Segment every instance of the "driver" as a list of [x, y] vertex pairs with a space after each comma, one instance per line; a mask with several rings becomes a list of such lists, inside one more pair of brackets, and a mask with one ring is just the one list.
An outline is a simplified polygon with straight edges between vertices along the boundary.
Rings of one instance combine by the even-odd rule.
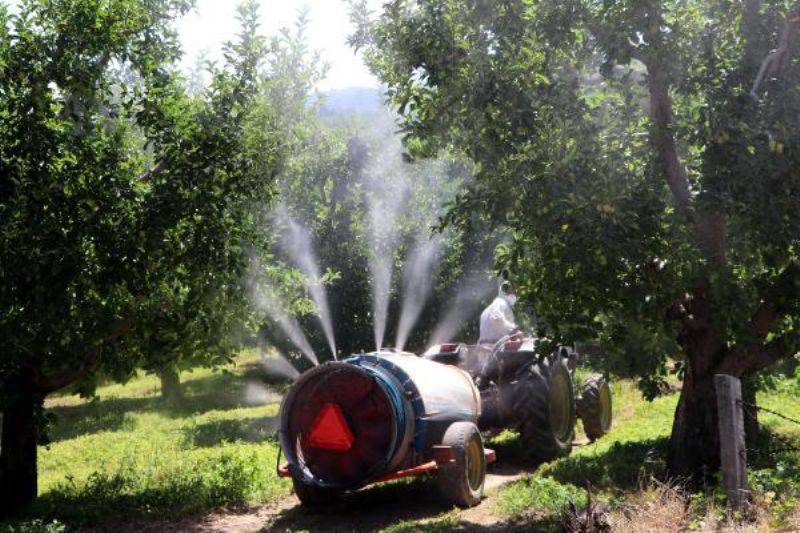
[[517, 300], [516, 289], [512, 283], [508, 281], [503, 281], [500, 286], [498, 294], [491, 304], [482, 311], [480, 318], [480, 327], [479, 344], [493, 344], [497, 342], [502, 338], [515, 332], [518, 330], [514, 317], [513, 308]]

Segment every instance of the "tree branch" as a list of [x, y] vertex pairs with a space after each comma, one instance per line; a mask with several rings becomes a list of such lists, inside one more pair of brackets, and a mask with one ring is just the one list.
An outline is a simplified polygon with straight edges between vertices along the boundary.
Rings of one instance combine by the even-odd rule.
[[784, 315], [790, 311], [788, 307], [800, 297], [800, 265], [791, 262], [775, 279], [769, 293], [753, 314], [748, 327], [750, 338], [744, 343], [733, 348], [719, 364], [716, 372], [739, 376], [759, 371], [790, 355], [786, 337], [778, 337], [769, 342], [765, 341]]
[[76, 368], [67, 369], [55, 374], [44, 375], [40, 370], [34, 373], [32, 384], [37, 391], [45, 395], [54, 392], [70, 385], [81, 379], [98, 367], [101, 359], [101, 346], [105, 343], [110, 343], [127, 334], [133, 326], [133, 315], [117, 320], [110, 325], [108, 334], [94, 346], [88, 350], [81, 365]]
[[695, 213], [686, 170], [680, 159], [675, 139], [672, 132], [672, 105], [666, 73], [657, 59], [648, 58], [644, 60], [648, 71], [648, 87], [650, 95], [652, 130], [652, 141], [664, 166], [665, 178], [679, 210], [691, 221], [695, 222], [696, 229], [700, 243], [705, 249], [712, 264], [720, 266], [725, 263], [726, 222], [723, 213], [711, 210], [703, 212], [699, 216]]
[[648, 79], [648, 85], [651, 107], [650, 112], [653, 125], [653, 142], [665, 167], [666, 181], [675, 199], [679, 210], [688, 216], [691, 210], [691, 198], [688, 178], [684, 167], [679, 158], [677, 149], [671, 129], [672, 115], [672, 107], [665, 73], [658, 61], [647, 61]]
[[764, 58], [759, 69], [750, 92], [750, 96], [754, 101], [758, 101], [758, 91], [765, 78], [773, 79], [779, 76], [786, 69], [788, 62], [789, 52], [800, 26], [800, 9], [796, 9], [787, 18], [784, 24], [779, 41], [779, 46]]
[[663, 66], [665, 62], [662, 29], [662, 14], [659, 2], [650, 2], [646, 8], [649, 21], [646, 31], [646, 39], [649, 47], [640, 57], [647, 69], [647, 80], [650, 97], [650, 112], [652, 125], [651, 140], [664, 166], [665, 178], [675, 200], [678, 209], [695, 227], [696, 235], [711, 264], [719, 267], [725, 264], [726, 221], [723, 213], [714, 209], [703, 209], [700, 213], [696, 213], [686, 168], [680, 158], [672, 129], [673, 113], [667, 72]]
[[39, 392], [46, 395], [66, 387], [78, 381], [97, 368], [100, 361], [100, 346], [95, 346], [89, 350], [85, 356], [83, 363], [79, 368], [68, 369], [58, 373], [49, 375], [45, 375], [38, 371], [33, 378], [33, 386]]
[[151, 178], [160, 174], [167, 170], [166, 164], [160, 161], [157, 165], [143, 173], [138, 176], [138, 181], [148, 182]]
[[746, 356], [736, 355], [732, 354], [725, 358], [715, 371], [716, 373], [727, 374], [739, 377], [752, 374], [769, 367], [790, 356], [789, 344], [786, 338], [782, 337], [778, 337], [760, 347]]

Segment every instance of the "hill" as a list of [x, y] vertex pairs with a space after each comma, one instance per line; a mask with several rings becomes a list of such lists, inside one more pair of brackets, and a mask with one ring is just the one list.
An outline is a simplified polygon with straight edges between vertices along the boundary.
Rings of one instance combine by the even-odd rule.
[[347, 115], [358, 115], [375, 113], [381, 110], [384, 106], [384, 99], [382, 89], [365, 87], [350, 87], [346, 88], [332, 90], [322, 94], [322, 105], [320, 113], [324, 117]]

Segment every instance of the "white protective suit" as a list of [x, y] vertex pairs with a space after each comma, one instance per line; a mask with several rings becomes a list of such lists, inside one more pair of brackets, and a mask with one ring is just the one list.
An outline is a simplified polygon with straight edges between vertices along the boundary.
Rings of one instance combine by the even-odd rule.
[[511, 298], [517, 299], [501, 292], [493, 301], [481, 314], [480, 318], [479, 339], [479, 344], [492, 344], [517, 329], [512, 308], [513, 303], [508, 300]]

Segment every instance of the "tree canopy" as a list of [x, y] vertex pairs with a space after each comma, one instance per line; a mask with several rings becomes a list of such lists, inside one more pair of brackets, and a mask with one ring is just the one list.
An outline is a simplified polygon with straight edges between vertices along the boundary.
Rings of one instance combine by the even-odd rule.
[[259, 34], [255, 2], [240, 7], [241, 34], [225, 48], [225, 65], [212, 69], [209, 88], [191, 98], [173, 64], [181, 55], [171, 23], [192, 5], [183, 0], [59, 1], [25, 0], [14, 15], [0, 5], [0, 225], [2, 229], [2, 274], [0, 333], [0, 404], [4, 413], [0, 473], [2, 514], [36, 497], [36, 413], [46, 395], [78, 381], [90, 385], [98, 372], [123, 380], [138, 367], [153, 368], [164, 364], [163, 344], [170, 339], [199, 348], [229, 342], [228, 328], [239, 320], [247, 296], [241, 281], [248, 262], [243, 243], [258, 247], [264, 236], [251, 205], [271, 200], [280, 159], [280, 141], [272, 113], [255, 113], [251, 103], [258, 88], [258, 70], [268, 51]]
[[361, 49], [399, 111], [406, 146], [417, 156], [430, 156], [447, 147], [464, 154], [476, 164], [476, 179], [449, 213], [447, 223], [458, 224], [477, 212], [512, 230], [512, 241], [502, 253], [548, 333], [561, 341], [601, 339], [613, 363], [641, 376], [643, 389], [653, 396], [670, 369], [670, 356], [677, 358], [684, 385], [673, 428], [670, 462], [674, 474], [695, 474], [716, 469], [719, 460], [713, 377], [717, 372], [747, 377], [797, 352], [800, 314], [799, 224], [794, 205], [800, 186], [798, 171], [798, 62], [792, 40], [797, 24], [797, 7], [785, 1], [572, 1], [394, 0], [373, 18], [363, 2], [354, 4], [354, 18], [361, 23], [351, 43]]

